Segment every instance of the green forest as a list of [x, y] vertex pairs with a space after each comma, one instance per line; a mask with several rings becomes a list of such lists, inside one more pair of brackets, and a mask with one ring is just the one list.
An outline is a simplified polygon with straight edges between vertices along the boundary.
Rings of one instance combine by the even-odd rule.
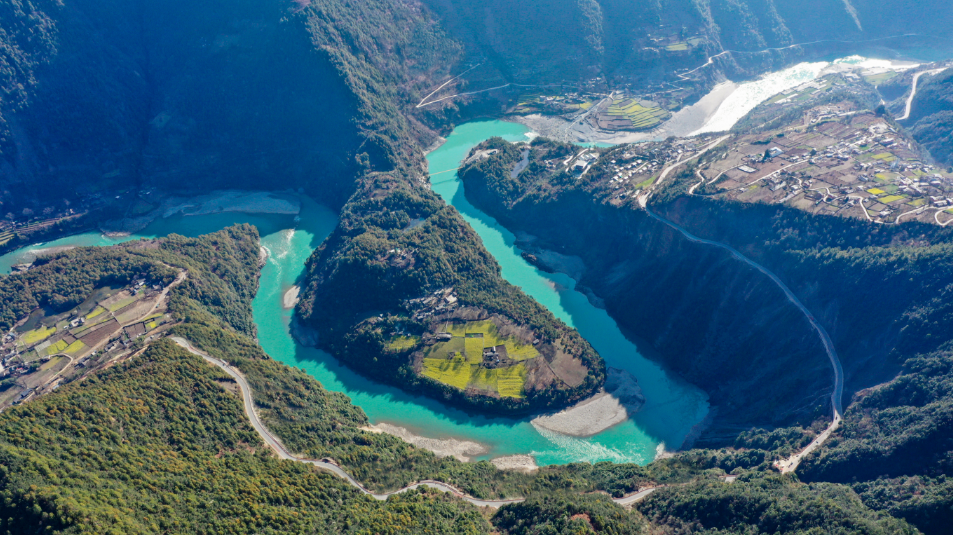
[[[32, 287], [54, 289], [68, 265], [101, 262], [102, 277], [133, 276], [121, 266], [139, 272], [142, 260], [189, 270], [189, 280], [172, 290], [170, 310], [180, 322], [170, 331], [240, 369], [252, 388], [260, 417], [291, 451], [308, 458], [332, 458], [372, 490], [392, 490], [421, 479], [438, 479], [455, 485], [474, 496], [488, 498], [526, 496], [528, 501], [485, 512], [438, 491], [414, 491], [380, 502], [362, 495], [342, 480], [304, 464], [275, 459], [245, 418], [240, 398], [224, 387], [235, 384], [227, 375], [165, 339], [154, 342], [140, 355], [0, 415], [0, 529], [10, 533], [409, 533], [679, 533], [686, 528], [769, 533], [786, 514], [803, 519], [786, 533], [800, 533], [826, 525], [835, 517], [840, 526], [864, 528], [850, 533], [912, 533], [910, 526], [866, 509], [848, 485], [806, 486], [793, 479], [764, 476], [757, 470], [729, 485], [712, 478], [724, 472], [727, 456], [697, 451], [641, 466], [604, 463], [544, 467], [532, 475], [497, 470], [489, 462], [463, 463], [418, 449], [392, 436], [363, 432], [368, 418], [343, 395], [329, 392], [306, 373], [270, 359], [252, 339], [250, 301], [257, 287], [257, 231], [246, 224], [195, 239], [176, 236], [106, 248], [79, 248], [53, 257], [31, 272], [5, 277], [5, 284], [29, 277]], [[607, 495], [620, 496], [654, 485], [667, 485], [630, 512], [610, 502]], [[751, 445], [789, 440], [776, 435], [747, 437]], [[786, 506], [778, 512], [764, 504], [782, 498]], [[3, 302], [0, 313], [19, 305], [15, 302]]]

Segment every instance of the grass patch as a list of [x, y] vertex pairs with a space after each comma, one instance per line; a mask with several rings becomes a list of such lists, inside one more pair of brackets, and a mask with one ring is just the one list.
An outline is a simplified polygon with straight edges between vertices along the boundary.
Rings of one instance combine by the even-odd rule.
[[430, 347], [425, 353], [425, 358], [446, 359], [449, 354], [459, 355], [463, 353], [465, 346], [463, 337], [455, 337], [448, 341], [437, 343]]
[[918, 207], [922, 206], [926, 203], [925, 199], [919, 198], [909, 203], [908, 204], [913, 207]]
[[479, 364], [482, 360], [484, 345], [484, 338], [481, 336], [469, 336], [465, 338], [465, 354], [469, 362]]
[[871, 84], [876, 86], [882, 84], [887, 81], [897, 76], [899, 74], [895, 71], [889, 71], [887, 72], [878, 74], [864, 77], [867, 82]]
[[133, 296], [126, 298], [120, 300], [115, 303], [111, 304], [108, 308], [109, 312], [114, 312], [136, 301], [139, 297]]
[[[396, 352], [400, 352], [408, 350], [416, 346], [419, 342], [421, 338], [414, 336], [399, 336], [394, 338], [389, 342], [387, 344], [387, 349]], [[156, 322], [150, 322], [147, 326], [150, 330], [155, 328]]]
[[634, 186], [638, 189], [645, 189], [654, 184], [656, 178], [657, 177], [653, 176], [648, 179]]
[[158, 326], [156, 322], [154, 321], [153, 321], [146, 324], [146, 328], [149, 330], [153, 330], [154, 329]]

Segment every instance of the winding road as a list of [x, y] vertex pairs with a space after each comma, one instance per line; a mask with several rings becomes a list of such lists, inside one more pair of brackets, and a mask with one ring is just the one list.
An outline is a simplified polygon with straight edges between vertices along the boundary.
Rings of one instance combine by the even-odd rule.
[[912, 82], [912, 86], [911, 93], [908, 97], [906, 102], [904, 115], [896, 119], [899, 121], [903, 121], [908, 119], [911, 113], [912, 104], [917, 92], [919, 78], [924, 74], [934, 75], [946, 70], [942, 68], [926, 71], [922, 71], [914, 74]]
[[684, 160], [679, 160], [663, 170], [655, 184], [659, 187], [663, 182], [673, 170], [688, 162], [699, 158], [713, 148], [717, 146], [730, 137], [732, 136], [729, 134], [721, 137], [706, 146], [696, 154]]
[[680, 233], [690, 241], [713, 246], [726, 250], [737, 259], [749, 265], [768, 277], [781, 289], [791, 303], [801, 310], [820, 338], [831, 363], [834, 373], [834, 388], [831, 395], [831, 400], [834, 416], [831, 424], [806, 447], [801, 451], [786, 459], [776, 462], [775, 466], [784, 474], [795, 470], [802, 459], [822, 445], [839, 426], [842, 420], [843, 369], [832, 340], [826, 331], [807, 308], [787, 286], [772, 272], [763, 266], [750, 259], [729, 245], [697, 237], [675, 223], [659, 216], [653, 212], [646, 206], [645, 210], [650, 217], [672, 228]]
[[[526, 498], [518, 498], [498, 500], [486, 500], [472, 497], [451, 485], [440, 481], [430, 480], [420, 481], [389, 493], [375, 493], [369, 490], [339, 466], [333, 462], [304, 459], [291, 454], [283, 445], [278, 438], [273, 435], [261, 421], [254, 409], [254, 403], [251, 392], [251, 388], [241, 373], [225, 361], [211, 356], [195, 348], [188, 340], [174, 335], [171, 340], [184, 349], [221, 369], [234, 379], [241, 389], [245, 412], [253, 427], [266, 444], [275, 451], [280, 459], [310, 464], [320, 469], [328, 471], [340, 477], [365, 494], [382, 501], [394, 495], [423, 487], [431, 488], [449, 493], [478, 507], [498, 508], [505, 505], [524, 502]], [[612, 498], [613, 503], [623, 506], [629, 506], [640, 501], [653, 492], [668, 485], [660, 485], [655, 487], [641, 488], [635, 493], [619, 498]], [[721, 477], [725, 483], [732, 483], [736, 477], [730, 475]]]
[[278, 438], [273, 435], [261, 421], [254, 409], [254, 403], [249, 385], [241, 373], [225, 361], [211, 356], [194, 348], [190, 342], [184, 338], [173, 336], [172, 340], [181, 347], [223, 370], [234, 379], [241, 389], [244, 409], [253, 427], [267, 445], [275, 451], [280, 459], [305, 463], [333, 473], [342, 478], [365, 494], [382, 501], [393, 495], [405, 492], [422, 487], [428, 487], [450, 493], [476, 506], [498, 508], [507, 504], [523, 502], [523, 498], [503, 500], [484, 500], [468, 496], [460, 490], [443, 482], [428, 480], [417, 482], [393, 492], [380, 494], [370, 491], [336, 464], [325, 461], [303, 459], [293, 455], [285, 448]]

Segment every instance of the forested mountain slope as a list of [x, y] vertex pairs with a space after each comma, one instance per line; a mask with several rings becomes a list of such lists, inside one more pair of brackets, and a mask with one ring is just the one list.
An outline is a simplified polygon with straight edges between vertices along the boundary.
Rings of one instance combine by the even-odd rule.
[[855, 401], [847, 412], [844, 426], [838, 430], [828, 445], [806, 460], [800, 472], [804, 481], [831, 481], [849, 483], [869, 506], [907, 520], [929, 534], [946, 533], [953, 518], [953, 443], [953, 354], [946, 343], [943, 350], [917, 356], [905, 362], [903, 373], [892, 382], [857, 393]]
[[[305, 188], [313, 195], [338, 205], [351, 193], [355, 175], [368, 165], [408, 165], [415, 156], [394, 144], [395, 155], [376, 148], [382, 139], [414, 139], [426, 129], [405, 126], [401, 132], [387, 132], [398, 119], [389, 109], [420, 82], [426, 84], [430, 71], [448, 69], [456, 50], [424, 12], [393, 6], [389, 0], [359, 4], [329, 0], [307, 7], [289, 1], [188, 3], [179, 0], [117, 2], [71, 1], [5, 4], [0, 17], [0, 81], [4, 89], [0, 179], [8, 205], [27, 205], [34, 200], [56, 200], [97, 193], [155, 188], [186, 193], [233, 187]], [[368, 91], [376, 92], [374, 110], [358, 105]], [[363, 59], [352, 65], [345, 56], [353, 50]]]
[[[651, 78], [681, 67], [698, 67], [707, 57], [723, 50], [754, 52], [775, 49], [770, 55], [732, 54], [722, 65], [735, 75], [751, 75], [799, 56], [797, 51], [778, 49], [799, 43], [825, 41], [828, 50], [840, 50], [845, 41], [871, 41], [875, 46], [880, 39], [914, 34], [943, 36], [953, 16], [941, 0], [912, 3], [892, 0], [810, 0], [806, 2], [790, 0], [651, 0], [638, 2], [629, 0], [548, 0], [535, 3], [531, 10], [522, 4], [497, 0], [476, 3], [465, 0], [425, 0], [453, 35], [466, 42], [468, 51], [479, 54], [509, 81], [525, 83], [557, 83], [587, 76], [640, 76]], [[691, 46], [666, 46], [667, 42], [687, 43]], [[885, 46], [895, 46], [899, 41], [884, 40]], [[690, 42], [691, 37], [699, 37], [703, 43]]]
[[[700, 529], [732, 528], [753, 533], [773, 531], [783, 521], [783, 533], [802, 533], [832, 524], [861, 533], [913, 533], [907, 525], [869, 510], [845, 486], [805, 486], [788, 477], [749, 476], [729, 485], [713, 479], [699, 456], [661, 460], [645, 467], [605, 463], [546, 467], [534, 475], [499, 471], [488, 463], [463, 464], [451, 458], [440, 459], [390, 436], [365, 432], [367, 417], [344, 396], [326, 391], [309, 375], [269, 359], [241, 326], [250, 324], [250, 302], [257, 284], [257, 233], [246, 225], [195, 239], [176, 237], [103, 249], [78, 249], [57, 255], [25, 274], [8, 276], [2, 282], [36, 289], [30, 296], [60, 290], [68, 297], [150, 267], [188, 269], [189, 280], [171, 291], [170, 310], [180, 322], [171, 331], [240, 369], [252, 387], [258, 415], [289, 449], [311, 458], [332, 457], [371, 489], [393, 489], [426, 477], [447, 481], [478, 497], [529, 496], [529, 500], [487, 516], [448, 494], [432, 491], [406, 493], [379, 503], [340, 479], [299, 463], [276, 460], [247, 421], [230, 377], [166, 340], [158, 340], [133, 357], [0, 415], [0, 494], [0, 527], [12, 533], [491, 533], [676, 533], [690, 525]], [[674, 485], [628, 512], [593, 490], [622, 495], [659, 482]], [[71, 266], [90, 271], [89, 279], [73, 285]], [[766, 506], [779, 499], [786, 505], [779, 512]], [[15, 304], [2, 302], [0, 310], [6, 317]]]
[[[775, 284], [720, 249], [689, 242], [652, 219], [638, 205], [613, 203], [610, 194], [600, 187], [603, 171], [595, 170], [578, 180], [561, 169], [551, 171], [541, 162], [559, 157], [566, 148], [541, 139], [532, 144], [529, 168], [514, 179], [509, 171], [521, 157], [521, 149], [494, 139], [484, 145], [500, 150], [492, 158], [472, 163], [461, 171], [469, 199], [506, 225], [540, 237], [532, 246], [580, 256], [588, 267], [580, 282], [592, 289], [621, 324], [662, 352], [659, 358], [710, 393], [713, 404], [721, 407], [715, 423], [782, 423], [784, 419], [811, 418], [830, 411], [827, 393], [832, 386], [830, 364], [817, 336], [801, 312], [793, 308]], [[709, 200], [673, 192], [654, 203], [653, 209], [700, 237], [728, 244], [778, 274], [829, 331], [844, 367], [848, 394], [891, 379], [906, 360], [918, 354], [937, 350], [950, 340], [953, 329], [948, 302], [953, 237], [949, 230], [921, 224], [887, 226], [833, 217], [814, 217], [786, 207]], [[670, 189], [678, 193], [695, 175], [689, 167]], [[878, 307], [868, 307], [871, 289], [876, 288]]]

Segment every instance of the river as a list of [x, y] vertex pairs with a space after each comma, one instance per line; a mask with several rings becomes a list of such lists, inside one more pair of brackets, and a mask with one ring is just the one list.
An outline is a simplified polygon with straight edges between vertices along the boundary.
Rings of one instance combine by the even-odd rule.
[[[673, 379], [641, 356], [604, 311], [593, 307], [584, 295], [572, 289], [576, 283], [567, 276], [542, 273], [523, 261], [513, 243], [513, 236], [467, 202], [453, 172], [435, 176], [434, 189], [458, 209], [483, 238], [485, 245], [503, 267], [503, 276], [542, 303], [567, 324], [577, 327], [611, 366], [626, 369], [636, 375], [648, 401], [634, 419], [582, 440], [534, 427], [528, 419], [475, 417], [427, 398], [408, 395], [400, 390], [371, 381], [346, 368], [324, 352], [297, 344], [288, 332], [293, 311], [283, 307], [284, 293], [301, 279], [307, 259], [336, 226], [336, 215], [305, 198], [297, 222], [293, 216], [234, 213], [160, 218], [140, 232], [124, 237], [108, 237], [96, 232], [83, 233], [20, 249], [0, 257], [0, 273], [8, 273], [14, 264], [30, 262], [38, 252], [58, 247], [107, 246], [141, 238], [156, 238], [175, 233], [192, 237], [213, 232], [236, 223], [251, 223], [258, 228], [269, 255], [262, 272], [259, 291], [252, 305], [261, 346], [275, 359], [307, 371], [330, 390], [345, 393], [366, 412], [372, 423], [390, 423], [427, 438], [468, 440], [488, 447], [483, 458], [530, 453], [540, 465], [580, 461], [651, 462], [662, 447], [677, 448], [693, 425], [702, 419], [708, 410], [704, 393]], [[520, 125], [498, 121], [461, 125], [444, 145], [429, 156], [432, 171], [456, 168], [471, 147], [497, 134], [513, 141], [526, 139], [527, 129]]]
[[[502, 266], [504, 277], [527, 292], [568, 324], [578, 328], [612, 367], [624, 368], [637, 377], [648, 402], [631, 420], [584, 440], [535, 428], [528, 419], [491, 418], [470, 415], [428, 398], [408, 395], [400, 390], [371, 381], [346, 368], [324, 352], [297, 344], [288, 332], [293, 311], [283, 307], [284, 292], [300, 281], [308, 255], [330, 234], [336, 224], [336, 216], [325, 208], [304, 198], [297, 222], [292, 216], [232, 213], [161, 218], [139, 233], [123, 238], [109, 238], [97, 233], [80, 234], [29, 247], [0, 257], [0, 272], [7, 273], [13, 264], [31, 260], [34, 252], [52, 247], [77, 246], [107, 246], [134, 239], [159, 237], [174, 233], [196, 237], [238, 222], [257, 225], [268, 254], [253, 307], [261, 346], [275, 359], [307, 371], [330, 390], [345, 393], [367, 413], [372, 423], [387, 422], [428, 438], [468, 440], [482, 444], [489, 450], [481, 458], [530, 453], [540, 465], [579, 461], [650, 462], [663, 447], [678, 448], [688, 431], [708, 412], [705, 393], [674, 378], [640, 355], [605, 312], [591, 305], [584, 295], [574, 290], [575, 282], [566, 275], [541, 273], [523, 260], [514, 244], [514, 236], [467, 202], [453, 171], [434, 176], [434, 190], [459, 209], [467, 221], [477, 230], [485, 245]], [[463, 125], [457, 128], [444, 145], [428, 156], [432, 173], [456, 168], [471, 147], [493, 135], [516, 141], [526, 139], [527, 128], [513, 123], [491, 121]]]

